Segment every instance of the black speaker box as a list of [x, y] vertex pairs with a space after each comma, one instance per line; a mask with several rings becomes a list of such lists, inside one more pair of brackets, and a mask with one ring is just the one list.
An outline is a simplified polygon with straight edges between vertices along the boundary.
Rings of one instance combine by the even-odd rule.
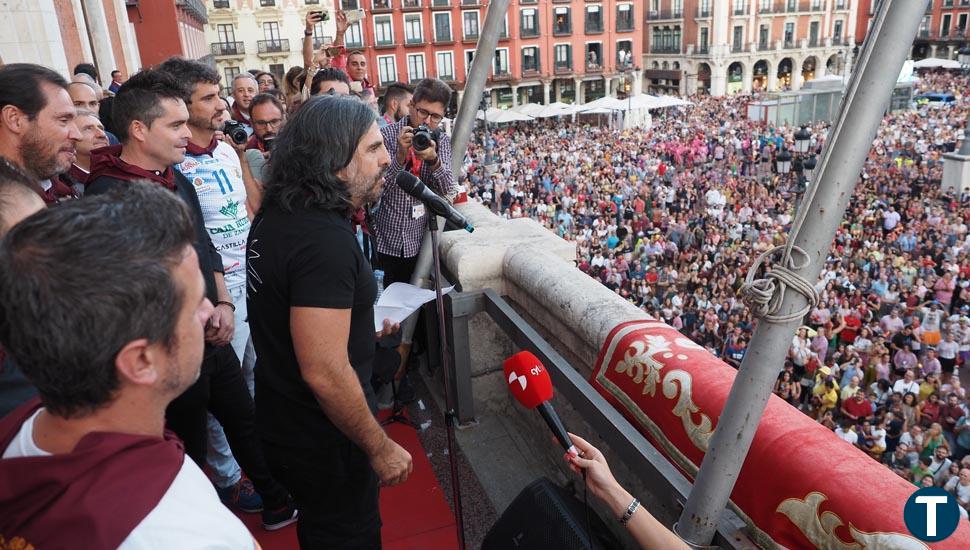
[[544, 477], [536, 480], [520, 492], [489, 531], [482, 545], [482, 550], [602, 550], [620, 548], [620, 544], [593, 510], [589, 510], [590, 534], [586, 530], [586, 511], [582, 502], [566, 489]]

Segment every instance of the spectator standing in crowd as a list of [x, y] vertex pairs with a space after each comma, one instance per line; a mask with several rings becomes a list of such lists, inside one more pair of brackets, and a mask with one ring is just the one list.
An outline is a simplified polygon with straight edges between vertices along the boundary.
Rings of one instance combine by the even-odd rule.
[[60, 183], [56, 176], [68, 171], [75, 159], [76, 142], [81, 138], [74, 120], [76, 111], [66, 90], [67, 82], [57, 73], [47, 68], [30, 64], [9, 64], [0, 68], [0, 156], [26, 171], [34, 181], [35, 188], [47, 204], [54, 204], [66, 198], [73, 198], [74, 194], [71, 188]]
[[230, 345], [234, 331], [234, 305], [225, 284], [223, 261], [208, 235], [195, 185], [173, 167], [183, 161], [192, 135], [185, 98], [190, 96], [175, 77], [164, 71], [144, 70], [129, 79], [115, 98], [114, 115], [122, 145], [104, 149], [94, 156], [86, 195], [97, 195], [115, 187], [123, 187], [134, 181], [146, 179], [175, 193], [187, 204], [194, 220], [196, 236], [195, 245], [200, 269], [206, 284], [206, 296], [214, 305], [206, 326], [206, 348], [198, 380], [169, 405], [167, 412], [168, 426], [184, 440], [187, 454], [201, 466], [206, 459], [206, 410], [211, 411], [224, 429], [233, 454], [252, 481], [263, 500], [262, 519], [266, 529], [277, 529], [295, 521], [297, 513], [286, 492], [270, 475], [254, 430], [252, 398], [246, 386], [237, 355]]
[[266, 176], [266, 166], [271, 154], [271, 146], [285, 122], [283, 106], [277, 98], [269, 94], [260, 94], [253, 99], [251, 109], [254, 132], [246, 145], [246, 156], [249, 166], [257, 187], [261, 189]]
[[381, 127], [396, 123], [409, 115], [409, 109], [413, 93], [413, 88], [402, 83], [395, 82], [387, 86], [381, 102], [381, 116], [378, 122]]
[[[215, 138], [215, 133], [221, 128], [225, 105], [219, 96], [220, 76], [216, 71], [199, 62], [173, 56], [158, 66], [158, 70], [166, 72], [190, 89], [186, 105], [189, 115], [187, 126], [191, 133], [184, 160], [176, 166], [177, 171], [193, 183], [201, 209], [202, 218], [213, 245], [221, 257], [223, 277], [233, 311], [233, 332], [230, 344], [251, 397], [253, 392], [253, 369], [255, 360], [246, 313], [245, 292], [246, 276], [245, 271], [246, 245], [250, 224], [250, 212], [259, 206], [261, 193], [253, 179], [244, 155], [245, 144], [237, 144], [230, 139], [222, 141]], [[261, 511], [262, 504], [250, 481], [241, 479], [241, 470], [233, 457], [220, 424], [208, 414], [209, 448], [206, 455], [218, 493], [223, 501], [247, 512]]]
[[115, 69], [111, 73], [111, 77], [112, 81], [109, 85], [108, 90], [113, 94], [117, 94], [121, 87], [124, 82], [123, 76], [120, 70]]
[[408, 115], [399, 121], [381, 128], [385, 146], [391, 158], [391, 164], [387, 172], [384, 189], [376, 217], [377, 252], [384, 274], [384, 285], [388, 286], [395, 282], [410, 282], [427, 224], [427, 215], [421, 202], [404, 192], [394, 181], [401, 171], [408, 171], [419, 177], [428, 188], [447, 198], [453, 197], [456, 191], [452, 172], [450, 138], [442, 130], [432, 146], [422, 150], [415, 150], [412, 144], [415, 130], [423, 125], [433, 131], [438, 130], [451, 96], [451, 88], [442, 81], [428, 78], [421, 81], [415, 88]]
[[0, 496], [0, 529], [9, 544], [19, 540], [38, 548], [77, 547], [80, 533], [76, 527], [83, 524], [84, 546], [103, 548], [174, 548], [195, 547], [256, 548], [255, 542], [243, 524], [220, 504], [200, 468], [187, 459], [178, 440], [164, 430], [166, 405], [197, 379], [203, 351], [204, 326], [212, 311], [192, 244], [195, 234], [190, 213], [176, 196], [151, 184], [133, 183], [108, 195], [46, 210], [17, 225], [0, 245], [0, 341], [39, 390], [40, 399], [30, 401], [0, 421], [0, 483], [6, 488]]
[[84, 109], [94, 112], [98, 112], [100, 106], [100, 102], [97, 96], [96, 86], [83, 82], [72, 82], [67, 85], [67, 90], [75, 107], [79, 109]]
[[314, 75], [310, 84], [309, 95], [314, 96], [324, 94], [351, 95], [351, 81], [344, 71], [332, 67], [328, 67], [319, 70]]
[[258, 85], [254, 77], [248, 72], [237, 74], [233, 79], [231, 85], [231, 91], [233, 99], [232, 110], [232, 119], [244, 125], [248, 134], [251, 135], [253, 131], [251, 120], [250, 107], [252, 100], [258, 93]]
[[392, 485], [406, 481], [412, 467], [410, 454], [388, 437], [374, 417], [376, 402], [370, 383], [376, 339], [397, 329], [385, 320], [383, 333], [375, 335], [374, 307], [377, 289], [373, 271], [358, 244], [349, 219], [355, 210], [380, 198], [384, 173], [391, 162], [376, 123], [376, 114], [355, 98], [327, 96], [310, 99], [284, 127], [276, 141], [262, 209], [255, 219], [249, 238], [248, 285], [249, 312], [256, 351], [257, 423], [271, 469], [293, 494], [302, 512], [296, 530], [302, 548], [380, 548], [379, 484]]
[[93, 151], [109, 145], [108, 138], [100, 119], [96, 113], [78, 108], [75, 122], [80, 133], [80, 138], [76, 143], [76, 152], [75, 159], [69, 170], [59, 176], [60, 182], [72, 188], [74, 195], [79, 197], [83, 195], [85, 185], [89, 176], [91, 167], [91, 155]]
[[74, 68], [72, 76], [83, 76], [89, 78], [95, 85], [99, 85], [100, 78], [97, 72], [97, 68], [93, 64], [84, 62], [76, 65]]

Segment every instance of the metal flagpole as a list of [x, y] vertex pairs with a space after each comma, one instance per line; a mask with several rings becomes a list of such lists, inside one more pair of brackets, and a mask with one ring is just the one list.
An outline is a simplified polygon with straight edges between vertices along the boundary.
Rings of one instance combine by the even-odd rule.
[[[477, 46], [474, 59], [480, 62], [473, 62], [468, 73], [461, 104], [459, 108], [452, 134], [452, 164], [453, 176], [456, 181], [460, 178], [463, 161], [475, 122], [475, 118], [492, 64], [492, 60], [510, 0], [493, 0], [489, 5]], [[429, 282], [432, 265], [432, 246], [430, 233], [426, 233], [424, 237], [415, 268], [410, 283], [425, 288]], [[402, 343], [410, 346], [417, 321], [417, 315], [412, 315], [401, 325]], [[438, 232], [442, 231], [445, 223], [443, 218], [438, 220]]]
[[[815, 185], [807, 193], [786, 246], [777, 248], [760, 257], [750, 269], [743, 291], [759, 322], [711, 439], [690, 495], [674, 531], [690, 544], [703, 547], [711, 542], [720, 516], [727, 503], [788, 350], [792, 336], [817, 296], [813, 284], [818, 278], [863, 166], [879, 125], [889, 104], [891, 93], [924, 14], [926, 2], [907, 0], [884, 0], [851, 78], [837, 121], [832, 128], [816, 173]], [[766, 280], [751, 282], [762, 261], [768, 256], [777, 258], [783, 254], [782, 262], [776, 262]]]

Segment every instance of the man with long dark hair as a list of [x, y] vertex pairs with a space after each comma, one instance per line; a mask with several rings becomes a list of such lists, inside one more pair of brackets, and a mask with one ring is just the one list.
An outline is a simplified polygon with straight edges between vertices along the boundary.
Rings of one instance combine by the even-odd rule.
[[[273, 474], [288, 488], [301, 510], [297, 533], [302, 548], [381, 548], [378, 484], [392, 485], [405, 481], [411, 470], [411, 455], [388, 437], [372, 415], [376, 404], [369, 382], [375, 350], [374, 304], [377, 288], [371, 265], [357, 244], [350, 217], [356, 209], [379, 198], [390, 160], [373, 111], [354, 97], [324, 96], [308, 100], [277, 136], [262, 209], [253, 222], [248, 247], [248, 304], [256, 358], [257, 429]], [[385, 321], [381, 336], [397, 329]]]

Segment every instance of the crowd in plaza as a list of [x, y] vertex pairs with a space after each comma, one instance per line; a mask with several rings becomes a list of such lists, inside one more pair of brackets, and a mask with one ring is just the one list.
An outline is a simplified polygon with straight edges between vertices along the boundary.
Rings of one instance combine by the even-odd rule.
[[[794, 151], [797, 127], [766, 124], [746, 118], [746, 107], [753, 96], [735, 95], [723, 98], [691, 97], [692, 106], [657, 112], [649, 129], [626, 130], [567, 120], [542, 121], [488, 129], [470, 149], [464, 178], [471, 194], [508, 218], [529, 217], [576, 245], [578, 268], [653, 316], [663, 320], [733, 366], [741, 364], [756, 322], [738, 294], [747, 268], [763, 252], [786, 241], [805, 182], [797, 172], [779, 173], [775, 160], [781, 150]], [[967, 224], [970, 202], [952, 191], [941, 192], [943, 154], [958, 147], [970, 109], [970, 79], [952, 72], [922, 73], [913, 92], [951, 92], [958, 98], [953, 106], [921, 106], [885, 115], [817, 286], [821, 300], [795, 336], [774, 392], [915, 484], [934, 484], [955, 492], [964, 506], [970, 505], [970, 429], [966, 393], [956, 373], [970, 358], [970, 241]], [[820, 159], [829, 124], [817, 121], [806, 128], [811, 134], [808, 154]]]

